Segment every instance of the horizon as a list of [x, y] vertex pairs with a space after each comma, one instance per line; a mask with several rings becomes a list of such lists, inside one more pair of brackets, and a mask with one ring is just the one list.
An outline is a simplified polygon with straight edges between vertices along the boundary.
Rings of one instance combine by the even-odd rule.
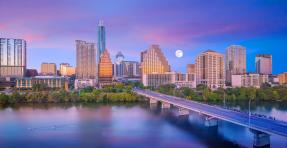
[[[113, 62], [118, 51], [121, 51], [127, 60], [140, 61], [140, 52], [148, 49], [151, 44], [159, 44], [173, 71], [186, 72], [186, 64], [195, 63], [195, 57], [206, 50], [211, 49], [225, 55], [225, 48], [231, 45], [240, 45], [246, 47], [247, 60], [247, 72], [255, 72], [255, 54], [272, 54], [273, 58], [273, 74], [279, 74], [287, 71], [287, 67], [282, 60], [284, 60], [284, 53], [287, 48], [286, 42], [287, 24], [287, 1], [280, 0], [275, 2], [266, 0], [258, 2], [252, 1], [247, 2], [235, 1], [230, 2], [226, 0], [218, 2], [210, 1], [208, 3], [199, 1], [181, 1], [181, 3], [172, 0], [164, 1], [141, 1], [125, 0], [125, 2], [113, 1], [93, 1], [89, 0], [84, 2], [47, 0], [39, 2], [35, 0], [28, 1], [10, 0], [12, 1], [4, 0], [0, 2], [0, 10], [9, 14], [1, 17], [0, 24], [1, 38], [20, 38], [27, 41], [27, 69], [34, 68], [39, 70], [42, 62], [56, 63], [58, 68], [60, 63], [69, 63], [75, 67], [76, 65], [76, 51], [75, 40], [83, 40], [88, 42], [97, 43], [97, 32], [99, 20], [103, 20], [106, 30], [106, 46], [110, 53]], [[176, 58], [175, 53], [180, 48], [184, 53], [183, 58]]]

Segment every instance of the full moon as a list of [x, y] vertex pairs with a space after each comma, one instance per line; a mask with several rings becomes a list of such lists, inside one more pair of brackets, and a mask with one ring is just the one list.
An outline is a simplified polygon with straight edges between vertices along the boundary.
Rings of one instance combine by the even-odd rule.
[[176, 50], [175, 55], [177, 56], [175, 57], [181, 58], [183, 55], [183, 51], [181, 50]]

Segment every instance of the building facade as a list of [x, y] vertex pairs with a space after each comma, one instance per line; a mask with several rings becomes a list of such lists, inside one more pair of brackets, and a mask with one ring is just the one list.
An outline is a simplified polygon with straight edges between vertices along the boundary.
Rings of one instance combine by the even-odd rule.
[[195, 64], [187, 64], [186, 71], [188, 73], [195, 73], [196, 72], [195, 68]]
[[269, 81], [269, 77], [270, 76], [261, 74], [253, 73], [246, 73], [248, 74], [236, 75], [232, 75], [232, 87], [254, 87], [259, 88], [263, 85], [262, 84], [270, 82]]
[[120, 52], [119, 51], [116, 55], [115, 63], [114, 68], [114, 75], [115, 79], [121, 79], [123, 77], [124, 71], [123, 72], [124, 68], [123, 65], [124, 55]]
[[163, 73], [158, 73], [148, 74], [144, 74], [142, 79], [143, 83], [144, 86], [157, 87], [167, 84], [174, 84], [178, 87], [184, 87], [195, 88], [196, 86], [196, 80], [195, 75], [194, 73], [184, 74], [179, 73], [175, 72], [167, 72]]
[[16, 39], [0, 38], [0, 77], [22, 77], [25, 75], [26, 69], [26, 41], [21, 39]]
[[106, 48], [106, 38], [105, 29], [104, 22], [101, 20], [100, 19], [98, 26], [98, 42], [97, 46], [98, 44], [97, 53], [97, 63], [99, 62], [101, 55]]
[[60, 66], [60, 75], [63, 76], [70, 76], [75, 75], [75, 68], [70, 65], [71, 64], [65, 63], [61, 63]]
[[236, 75], [245, 74], [246, 72], [246, 48], [242, 46], [238, 45], [232, 45], [226, 48], [225, 69], [226, 67], [226, 82], [230, 84], [231, 84], [231, 79], [232, 75]]
[[93, 43], [88, 43], [84, 41], [78, 40], [76, 40], [76, 78], [79, 79], [95, 79], [97, 78], [97, 74], [96, 69], [98, 67], [96, 61], [96, 53], [95, 44]]
[[33, 85], [36, 84], [44, 84], [49, 88], [55, 89], [53, 88], [59, 89], [63, 89], [68, 90], [68, 84], [69, 82], [67, 78], [56, 76], [35, 76], [37, 77], [32, 77], [28, 78], [28, 77], [21, 78], [17, 78], [16, 81], [16, 88], [21, 89], [32, 89]]
[[99, 87], [104, 87], [102, 86], [110, 85], [112, 84], [113, 72], [113, 65], [110, 58], [110, 55], [107, 49], [105, 49], [102, 54], [99, 62]]
[[74, 89], [77, 90], [82, 89], [88, 87], [92, 87], [96, 86], [96, 82], [95, 79], [76, 79], [74, 83]]
[[279, 83], [281, 85], [286, 85], [287, 83], [287, 72], [283, 73], [278, 75]]
[[147, 74], [157, 73], [162, 74], [166, 72], [170, 72], [170, 65], [169, 65], [167, 60], [161, 50], [159, 46], [160, 45], [151, 45], [148, 50], [141, 52], [141, 73], [142, 75]]
[[225, 72], [224, 61], [224, 57], [223, 55], [211, 50], [207, 50], [201, 54], [196, 58], [196, 71], [197, 85], [200, 84], [206, 85], [207, 86], [212, 89], [215, 89], [221, 87], [225, 87]]
[[272, 73], [272, 55], [268, 54], [258, 54], [260, 55], [256, 55], [255, 64], [256, 62], [256, 72], [260, 74], [264, 74], [271, 75]]
[[55, 63], [42, 63], [41, 66], [41, 75], [45, 76], [45, 75], [49, 76], [48, 75], [52, 76], [56, 76], [57, 74], [57, 68]]

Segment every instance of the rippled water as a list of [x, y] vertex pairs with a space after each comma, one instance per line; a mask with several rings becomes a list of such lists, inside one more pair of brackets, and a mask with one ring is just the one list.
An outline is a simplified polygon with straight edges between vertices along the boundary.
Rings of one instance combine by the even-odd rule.
[[[150, 108], [149, 104], [120, 104], [108, 105], [90, 104], [84, 105], [78, 104], [74, 105], [70, 104], [66, 105], [23, 105], [10, 108], [0, 108], [0, 147], [54, 147], [146, 147], [150, 148], [155, 147], [192, 147], [196, 148], [205, 147], [252, 147], [253, 140], [253, 136], [248, 129], [226, 122], [220, 121], [218, 128], [209, 128], [204, 126], [202, 116], [196, 113], [192, 113], [188, 118], [183, 118], [175, 117], [172, 113], [172, 109], [168, 110], [163, 110], [154, 106]], [[286, 121], [287, 107], [279, 103], [279, 108], [277, 103], [273, 104], [257, 104], [257, 107], [252, 108], [253, 112], [258, 112], [275, 116]], [[277, 148], [280, 147], [287, 147], [287, 139], [282, 137], [271, 135], [271, 147]], [[229, 104], [229, 106], [240, 108], [246, 110], [245, 104]]]

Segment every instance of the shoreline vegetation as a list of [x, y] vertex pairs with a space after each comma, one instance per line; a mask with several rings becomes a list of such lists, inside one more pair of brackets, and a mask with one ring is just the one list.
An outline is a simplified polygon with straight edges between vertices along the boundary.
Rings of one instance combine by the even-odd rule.
[[164, 94], [171, 95], [184, 98], [191, 100], [203, 102], [215, 102], [224, 101], [224, 100], [229, 102], [236, 101], [250, 101], [248, 100], [255, 101], [287, 101], [287, 87], [285, 86], [281, 86], [271, 87], [267, 85], [260, 88], [249, 87], [233, 88], [228, 88], [226, 89], [220, 88], [216, 90], [212, 90], [207, 87], [203, 85], [198, 85], [196, 89], [191, 89], [186, 87], [180, 88], [176, 88], [176, 86], [171, 84], [167, 84], [169, 85], [163, 85], [155, 89], [151, 89], [153, 90]]
[[103, 88], [101, 89], [96, 89], [92, 87], [88, 87], [79, 91], [69, 92], [62, 90], [50, 90], [42, 86], [36, 86], [31, 90], [21, 91], [20, 93], [16, 91], [9, 95], [4, 94], [0, 94], [0, 105], [28, 104], [32, 103], [36, 104], [43, 103], [103, 103], [126, 102], [138, 102], [143, 100], [144, 98], [132, 92], [133, 85], [116, 84], [118, 85]]
[[144, 87], [140, 82], [131, 83], [124, 84], [119, 84], [99, 89], [88, 87], [79, 91], [74, 91], [68, 92], [64, 90], [49, 90], [46, 86], [38, 85], [33, 86], [32, 90], [16, 91], [9, 95], [4, 94], [0, 94], [0, 105], [5, 105], [3, 106], [18, 104], [26, 104], [33, 103], [31, 104], [48, 103], [116, 103], [137, 102], [145, 100], [145, 98], [132, 92], [132, 88], [136, 87], [144, 89], [148, 89], [159, 92], [164, 94], [171, 95], [184, 98], [191, 100], [202, 102], [221, 102], [225, 100], [227, 102], [233, 102], [240, 101], [242, 102], [251, 100], [252, 101], [287, 101], [287, 87], [282, 86], [274, 87], [270, 87], [267, 85], [261, 88], [230, 88], [224, 89], [212, 90], [203, 85], [198, 85], [196, 89], [186, 88], [188, 87], [178, 88], [172, 84], [163, 85], [156, 88]]

